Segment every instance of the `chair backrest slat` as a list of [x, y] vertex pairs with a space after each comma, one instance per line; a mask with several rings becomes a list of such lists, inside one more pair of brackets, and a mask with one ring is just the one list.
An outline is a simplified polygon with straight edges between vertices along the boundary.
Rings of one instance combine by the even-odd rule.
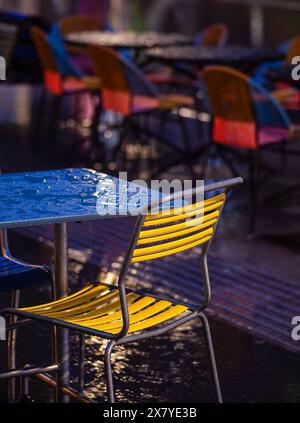
[[205, 244], [211, 239], [222, 208], [226, 199], [226, 194], [224, 194], [214, 196], [204, 201], [181, 207], [177, 207], [172, 210], [159, 213], [156, 216], [153, 214], [146, 216], [143, 225], [136, 242], [136, 246], [133, 252], [131, 262], [138, 262], [150, 260], [175, 254], [192, 248], [198, 245]]
[[205, 29], [202, 35], [201, 41], [201, 45], [209, 47], [224, 47], [226, 44], [228, 37], [228, 29], [226, 25], [217, 23], [211, 25]]

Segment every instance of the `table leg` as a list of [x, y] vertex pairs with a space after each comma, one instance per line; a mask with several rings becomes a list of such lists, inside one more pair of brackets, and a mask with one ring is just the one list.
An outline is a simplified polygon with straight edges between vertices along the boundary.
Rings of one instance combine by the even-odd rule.
[[[66, 222], [61, 224], [55, 224], [54, 234], [55, 238], [55, 276], [56, 294], [57, 298], [62, 298], [68, 295], [68, 271], [67, 269], [68, 265], [67, 242], [67, 226]], [[59, 402], [69, 402], [69, 397], [63, 393], [60, 388], [62, 385], [69, 386], [69, 379], [70, 375], [69, 370], [69, 335], [67, 329], [57, 328], [56, 327], [54, 351], [55, 349], [55, 360], [61, 366], [57, 376], [57, 383], [56, 400]]]

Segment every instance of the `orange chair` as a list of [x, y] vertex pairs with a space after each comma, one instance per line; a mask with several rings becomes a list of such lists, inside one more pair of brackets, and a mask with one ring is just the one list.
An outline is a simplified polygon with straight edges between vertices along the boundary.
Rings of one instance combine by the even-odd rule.
[[34, 144], [34, 148], [38, 137], [39, 127], [42, 120], [40, 118], [41, 114], [41, 110], [44, 110], [44, 105], [47, 94], [51, 94], [53, 98], [53, 107], [51, 115], [52, 120], [50, 130], [54, 140], [59, 114], [62, 96], [81, 94], [85, 92], [98, 92], [101, 87], [99, 79], [95, 77], [85, 76], [81, 78], [72, 76], [66, 76], [61, 73], [52, 47], [48, 41], [46, 33], [34, 26], [31, 30], [32, 38], [42, 65], [44, 82], [44, 90], [42, 94], [34, 137], [33, 136]]
[[[164, 113], [163, 117], [170, 112], [183, 106], [189, 106], [193, 105], [193, 98], [182, 95], [160, 95], [156, 87], [146, 80], [144, 75], [133, 63], [126, 60], [114, 50], [97, 46], [90, 46], [88, 51], [93, 63], [96, 75], [101, 79], [102, 88], [102, 111], [110, 111], [121, 115], [124, 119], [122, 126], [123, 130], [119, 145], [115, 151], [116, 152], [120, 149], [125, 135], [130, 127], [134, 125], [133, 117], [143, 115], [147, 117], [150, 113], [159, 112]], [[187, 136], [182, 118], [179, 116], [183, 134], [184, 142], [188, 143]], [[171, 149], [175, 148], [172, 144]]]
[[[294, 136], [294, 129], [285, 111], [272, 95], [259, 85], [252, 81], [249, 76], [231, 68], [219, 66], [212, 66], [206, 68], [202, 73], [202, 77], [205, 84], [213, 116], [212, 131], [212, 140], [217, 151], [234, 174], [238, 174], [235, 167], [232, 157], [248, 162], [250, 189], [250, 202], [251, 206], [250, 219], [250, 233], [254, 231], [257, 198], [257, 192], [259, 173], [261, 166], [261, 150], [267, 148], [275, 148], [282, 153], [288, 140]], [[243, 152], [247, 152], [246, 156]]]
[[199, 44], [198, 44], [196, 39], [196, 45], [199, 45], [209, 47], [219, 47], [221, 48], [225, 46], [227, 42], [229, 33], [228, 28], [226, 25], [220, 23], [216, 23], [207, 27], [201, 34], [199, 38]]
[[[159, 71], [149, 73], [147, 77], [151, 82], [160, 85], [158, 86], [167, 85], [174, 85], [188, 87], [194, 89], [198, 89], [198, 81], [194, 81], [192, 75], [197, 76], [197, 70], [187, 66], [180, 65], [176, 66], [177, 73], [175, 75], [174, 70], [167, 66], [161, 67]], [[225, 25], [220, 23], [216, 23], [209, 26], [195, 36], [194, 43], [195, 46], [204, 47], [217, 47], [221, 48], [225, 46], [227, 42], [229, 33], [228, 27]], [[187, 73], [189, 77], [186, 76]]]

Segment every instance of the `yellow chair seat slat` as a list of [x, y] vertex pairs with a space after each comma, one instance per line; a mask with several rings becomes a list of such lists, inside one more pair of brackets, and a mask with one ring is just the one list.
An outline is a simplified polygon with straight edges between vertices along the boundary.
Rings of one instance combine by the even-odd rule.
[[[191, 226], [187, 228], [187, 226], [189, 226], [188, 222], [182, 223], [183, 227], [188, 229], [186, 229], [182, 230], [164, 234], [162, 235], [150, 237], [143, 238], [138, 240], [137, 245], [143, 245], [151, 243], [154, 243], [162, 241], [169, 239], [183, 237], [181, 236], [186, 235], [200, 230], [214, 225], [217, 221], [217, 219], [213, 219], [201, 225], [197, 225], [196, 221], [191, 222]], [[176, 226], [178, 225], [174, 225], [172, 226]], [[198, 219], [201, 220], [203, 219]]]
[[[137, 323], [142, 322], [157, 315], [161, 314], [161, 312], [167, 309], [172, 305], [169, 301], [164, 301], [162, 300], [157, 302], [153, 305], [141, 311], [134, 314], [130, 315], [130, 325], [136, 324]], [[110, 330], [113, 329], [119, 328], [120, 330], [120, 326], [111, 325]], [[163, 320], [158, 323], [161, 323], [165, 320]], [[122, 324], [122, 319], [121, 322]]]
[[[128, 333], [139, 331], [164, 323], [169, 320], [173, 318], [186, 311], [188, 307], [175, 305], [171, 308], [168, 302], [160, 301], [153, 307], [149, 307], [146, 311], [129, 316], [130, 322], [129, 329]], [[117, 333], [121, 330], [122, 326], [122, 319], [118, 320], [109, 324], [101, 324], [99, 325], [92, 322], [82, 322], [82, 326], [91, 328], [93, 329], [110, 333]]]
[[[77, 315], [83, 313], [88, 312], [98, 307], [100, 308], [102, 307], [109, 306], [110, 303], [118, 299], [119, 295], [118, 290], [112, 290], [112, 291], [100, 297], [92, 298], [90, 301], [79, 304], [78, 305], [70, 306], [64, 310], [56, 311], [47, 311], [47, 315], [51, 317], [62, 318], [72, 315]], [[46, 314], [44, 313], [38, 313], [41, 314]]]
[[84, 304], [93, 299], [97, 299], [102, 297], [104, 298], [106, 293], [108, 292], [109, 288], [103, 285], [95, 287], [88, 290], [81, 290], [76, 294], [80, 295], [71, 295], [69, 299], [69, 296], [63, 298], [59, 300], [59, 304], [56, 303], [56, 301], [48, 303], [43, 304], [39, 306], [33, 307], [23, 308], [22, 311], [36, 312], [40, 314], [44, 314], [57, 313], [62, 312], [69, 309], [73, 307], [80, 306]]
[[[47, 313], [49, 314], [34, 313], [42, 316], [46, 316], [50, 318], [71, 322], [76, 324], [78, 322], [90, 319], [102, 318], [104, 316], [109, 315], [113, 312], [120, 311], [121, 309], [120, 301], [118, 295], [114, 298], [118, 300], [103, 304], [99, 307], [91, 307], [89, 310], [85, 311], [78, 312], [78, 310], [69, 309], [67, 313]], [[129, 306], [133, 303], [140, 298], [140, 295], [135, 293], [129, 292], [126, 297]], [[117, 291], [113, 290], [114, 295], [117, 294]]]
[[84, 298], [84, 296], [89, 296], [94, 294], [91, 293], [99, 290], [104, 291], [105, 286], [98, 287], [94, 287], [94, 285], [89, 284], [82, 289], [73, 294], [72, 294], [68, 296], [52, 302], [43, 304], [37, 306], [22, 308], [23, 311], [28, 311], [32, 312], [37, 311], [48, 311], [51, 307], [51, 310], [60, 309], [66, 308], [68, 304], [76, 303], [76, 300], [82, 301], [82, 298]]
[[[66, 316], [66, 318], [75, 322], [78, 321], [82, 320], [98, 318], [110, 313], [121, 310], [121, 306], [119, 298], [118, 297], [117, 301], [113, 301], [109, 304], [108, 305], [95, 308], [83, 313]], [[128, 306], [129, 306], [140, 298], [140, 295], [134, 293], [130, 293], [126, 295]]]
[[190, 244], [184, 245], [183, 246], [152, 254], [149, 254], [141, 256], [133, 257], [131, 260], [132, 263], [145, 261], [147, 260], [151, 260], [159, 258], [168, 256], [182, 252], [195, 247], [209, 241], [211, 239], [211, 235], [194, 242]]
[[188, 310], [186, 306], [176, 305], [168, 310], [153, 317], [142, 321], [138, 323], [130, 325], [129, 332], [130, 333], [134, 332], [138, 332], [149, 328], [166, 322], [182, 314]]
[[[143, 305], [144, 308], [140, 311], [129, 315], [130, 325], [136, 323], [140, 322], [153, 316], [170, 307], [171, 303], [167, 301], [159, 301], [154, 304], [149, 306], [146, 309], [146, 301]], [[122, 316], [118, 317], [112, 312], [109, 323], [98, 322], [98, 319], [84, 321], [81, 323], [83, 326], [92, 328], [98, 330], [109, 332], [116, 329], [119, 330], [122, 328]], [[144, 297], [147, 298], [149, 302], [148, 297]], [[150, 302], [153, 303], [153, 301]]]
[[[57, 305], [56, 301], [52, 303], [48, 303], [44, 305], [20, 310], [36, 314], [37, 316], [53, 318], [62, 322], [66, 322], [74, 324], [80, 328], [88, 328], [110, 333], [118, 333], [122, 327], [122, 313], [117, 289], [99, 284], [96, 289], [91, 285], [74, 294], [59, 300], [59, 304], [66, 303], [66, 309], [54, 312], [52, 305]], [[145, 295], [139, 294], [132, 291], [127, 291], [126, 296], [128, 304], [128, 309], [130, 325], [129, 332], [130, 333], [152, 327], [165, 322], [187, 311], [188, 307], [182, 305], [178, 305], [166, 300], [160, 300], [150, 295]], [[99, 300], [98, 292], [106, 292], [101, 297], [102, 305], [96, 309], [94, 302]], [[75, 297], [77, 300], [73, 307], [69, 305]], [[111, 300], [117, 294], [118, 301]], [[91, 295], [87, 297], [87, 293], [92, 291]], [[84, 307], [88, 307], [86, 312]], [[82, 302], [79, 301], [82, 296]], [[87, 304], [87, 298], [90, 300]], [[79, 306], [80, 302], [83, 305]]]
[[181, 238], [175, 241], [167, 242], [154, 245], [147, 247], [141, 248], [137, 248], [134, 250], [133, 257], [137, 257], [142, 255], [154, 253], [158, 253], [166, 250], [170, 250], [176, 247], [183, 245], [189, 244], [193, 242], [206, 237], [213, 234], [213, 230], [214, 229], [210, 228], [209, 229], [202, 231], [199, 233]]
[[[103, 310], [95, 310], [94, 313], [85, 314], [74, 318], [68, 318], [68, 321], [74, 323], [79, 323], [84, 322], [85, 325], [88, 320], [92, 323], [102, 324], [111, 322], [113, 320], [118, 320], [122, 318], [122, 313], [120, 304], [120, 300], [118, 302], [114, 304], [114, 308], [107, 310], [103, 313]], [[130, 315], [138, 311], [156, 301], [155, 299], [150, 297], [146, 297], [139, 299], [140, 297], [139, 295], [130, 293], [126, 296], [128, 304], [128, 311]], [[138, 299], [138, 300], [133, 302], [132, 301]]]
[[189, 205], [176, 207], [168, 211], [163, 211], [158, 214], [148, 214], [145, 219], [145, 221], [155, 220], [159, 218], [163, 218], [174, 214], [182, 214], [183, 209], [185, 213], [186, 212], [192, 211], [196, 209], [202, 209], [210, 205], [220, 201], [225, 201], [225, 196], [224, 194], [220, 194], [209, 199], [196, 203], [191, 204]]
[[217, 202], [210, 205], [204, 208], [192, 210], [182, 214], [174, 215], [170, 215], [170, 213], [166, 216], [169, 216], [164, 218], [159, 218], [158, 215], [156, 220], [145, 221], [143, 226], [145, 227], [162, 225], [174, 222], [181, 220], [190, 218], [194, 216], [204, 216], [209, 211], [215, 210], [216, 209], [220, 209], [224, 203], [222, 200], [221, 202]]

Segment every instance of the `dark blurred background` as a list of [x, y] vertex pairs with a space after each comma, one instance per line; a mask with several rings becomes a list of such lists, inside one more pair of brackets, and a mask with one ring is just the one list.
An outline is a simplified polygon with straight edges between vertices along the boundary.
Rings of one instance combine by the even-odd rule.
[[300, 7], [300, 0], [87, 0], [83, 1], [77, 0], [0, 0], [0, 8], [13, 10], [41, 15], [50, 21], [54, 21], [66, 15], [76, 13], [82, 13], [98, 15], [108, 15], [109, 21], [119, 29], [131, 28], [137, 30], [148, 29], [170, 31], [179, 31], [189, 35], [193, 35], [212, 22], [223, 22], [231, 28], [230, 43], [249, 44], [262, 44], [272, 47], [299, 33]]

